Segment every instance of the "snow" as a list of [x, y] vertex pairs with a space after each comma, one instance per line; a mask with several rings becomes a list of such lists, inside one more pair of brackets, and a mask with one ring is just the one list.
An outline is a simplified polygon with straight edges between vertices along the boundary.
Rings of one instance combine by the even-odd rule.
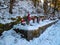
[[19, 1], [19, 6], [25, 9], [30, 12], [33, 11], [32, 7], [34, 6], [30, 3], [32, 2], [23, 1]]
[[4, 24], [9, 23], [14, 21], [6, 19], [4, 20], [0, 20], [0, 23]]
[[[31, 15], [32, 16], [39, 16], [44, 14], [38, 14], [40, 15], [36, 14], [36, 9], [33, 5], [33, 2], [29, 0], [30, 1], [23, 0], [25, 1], [15, 0], [18, 2], [14, 3], [13, 10], [13, 14], [9, 14], [9, 0], [4, 0], [5, 2], [6, 3], [7, 1], [7, 4], [2, 4], [4, 3], [1, 4], [5, 7], [1, 7], [0, 5], [0, 18], [1, 16], [0, 21], [1, 19], [0, 23], [5, 24], [8, 23], [13, 22], [11, 21], [15, 22], [14, 21], [10, 19], [13, 18], [17, 18], [18, 16], [23, 17], [28, 15], [28, 11]], [[41, 13], [42, 11], [44, 9], [41, 9]], [[4, 18], [4, 22], [3, 19], [2, 18]], [[1, 1], [2, 1], [3, 0], [1, 0]], [[4, 23], [2, 23], [2, 22], [3, 22]]]
[[57, 23], [53, 25], [46, 29], [46, 31], [38, 37], [33, 39], [34, 40], [27, 41], [26, 39], [22, 38], [21, 37], [21, 36], [14, 31], [12, 30], [14, 29], [12, 29], [8, 31], [3, 32], [3, 34], [0, 38], [0, 45], [60, 45], [60, 21], [57, 22]]
[[[46, 29], [46, 31], [42, 34], [39, 37], [35, 38], [33, 40], [27, 41], [27, 40], [21, 37], [21, 34], [18, 33], [18, 34], [13, 30], [13, 28], [10, 30], [9, 31], [5, 31], [2, 33], [2, 36], [0, 36], [0, 45], [60, 45], [60, 21], [57, 22], [57, 23]], [[17, 19], [17, 16], [21, 16], [22, 18], [24, 16], [27, 15], [28, 12], [30, 12], [31, 16], [33, 15], [33, 16], [40, 16], [41, 15], [43, 16], [43, 14], [36, 14], [36, 8], [33, 6], [33, 3], [31, 1], [25, 1], [25, 0], [24, 1], [20, 1], [18, 0], [18, 2], [14, 4], [16, 6], [13, 6], [13, 14], [9, 14], [9, 3], [8, 2], [9, 2], [9, 0], [5, 0], [5, 1], [7, 5], [3, 5], [3, 7], [2, 6], [0, 6], [0, 22], [1, 24], [6, 24], [6, 23], [14, 22], [15, 20], [14, 21], [13, 20], [11, 20], [11, 18], [16, 18]], [[35, 23], [30, 22], [31, 25], [25, 25], [24, 27], [23, 25], [20, 24], [15, 25], [14, 28], [26, 29], [25, 30], [35, 30], [38, 29], [40, 27], [44, 26], [45, 25], [50, 23], [56, 21], [56, 20], [52, 21], [51, 20], [46, 20], [42, 22], [41, 20], [39, 24], [35, 22]], [[3, 0], [0, 0], [0, 2], [4, 3], [4, 1]], [[43, 0], [41, 0], [42, 3], [43, 4]], [[44, 9], [41, 9], [41, 12], [43, 12], [42, 10]], [[34, 14], [31, 13], [34, 12]], [[52, 10], [51, 11], [52, 12]], [[33, 25], [31, 26], [31, 25]], [[16, 0], [17, 1], [17, 0]], [[42, 6], [43, 6], [43, 5]], [[57, 14], [57, 13], [56, 14]]]
[[[22, 17], [29, 14], [28, 13], [28, 12], [32, 13], [30, 12], [35, 11], [35, 7], [33, 6], [32, 1], [18, 1], [16, 5], [16, 2], [14, 5], [16, 6], [13, 6], [13, 14], [9, 14], [9, 6], [2, 4], [4, 7], [0, 6], [0, 18], [1, 16], [0, 21], [1, 19], [0, 23], [5, 24], [7, 23], [14, 22], [14, 21], [10, 19], [12, 18], [17, 18], [18, 16]], [[4, 9], [3, 10], [3, 8], [4, 8]], [[5, 19], [2, 19], [3, 18]], [[2, 23], [2, 22], [3, 22], [4, 23]]]
[[[29, 12], [31, 13], [35, 11], [36, 10], [34, 6], [33, 5], [32, 1], [19, 1], [16, 5], [15, 3], [14, 10], [16, 10], [17, 13], [17, 10], [19, 14], [22, 14], [24, 15]], [[19, 15], [21, 16], [23, 15]]]
[[1, 4], [0, 7], [0, 9], [4, 9], [8, 7], [7, 6], [3, 4]]
[[14, 25], [14, 29], [18, 29], [27, 30], [36, 30], [40, 27], [42, 27], [53, 22], [58, 21], [56, 20], [52, 20], [54, 21], [48, 20], [43, 20], [45, 21], [40, 21], [39, 25], [36, 21], [36, 23], [32, 23], [32, 22], [31, 20], [30, 25], [28, 25], [26, 24], [25, 26], [20, 24]]
[[45, 1], [41, 0], [42, 3], [45, 3], [43, 2]]
[[0, 0], [1, 3], [4, 3], [4, 1], [2, 0]]
[[31, 26], [27, 25], [24, 26], [20, 24], [16, 24], [18, 25], [14, 26], [14, 29], [18, 29], [27, 30], [35, 30], [39, 28], [37, 26], [35, 29], [35, 26]]

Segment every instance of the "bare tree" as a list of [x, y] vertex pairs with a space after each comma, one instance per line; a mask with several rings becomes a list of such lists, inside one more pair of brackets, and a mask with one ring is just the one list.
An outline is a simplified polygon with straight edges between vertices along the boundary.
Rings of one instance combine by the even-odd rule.
[[12, 11], [15, 0], [10, 0], [10, 4], [9, 13], [12, 14], [13, 12]]
[[53, 4], [54, 4], [53, 12], [52, 12], [55, 16], [55, 10], [56, 12], [58, 8], [57, 5], [57, 0], [53, 0], [52, 3]]
[[44, 10], [44, 14], [47, 15], [48, 5], [48, 1], [46, 0], [44, 0], [43, 8]]

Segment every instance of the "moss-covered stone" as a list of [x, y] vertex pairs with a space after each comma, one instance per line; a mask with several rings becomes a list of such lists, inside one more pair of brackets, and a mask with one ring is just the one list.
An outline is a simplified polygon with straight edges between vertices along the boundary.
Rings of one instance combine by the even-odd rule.
[[16, 18], [11, 18], [11, 20], [16, 20]]
[[4, 25], [5, 24], [1, 24], [0, 22], [0, 27], [1, 29]]
[[38, 30], [34, 30], [33, 33], [33, 37], [37, 37], [38, 36], [40, 31]]
[[20, 23], [21, 19], [21, 17], [19, 16], [16, 18], [11, 18], [11, 20], [15, 21], [13, 20], [17, 20], [15, 22], [11, 22], [6, 24], [1, 24], [0, 22], [0, 34], [2, 34], [2, 32], [9, 30], [12, 28], [13, 28], [13, 26], [19, 23]]
[[1, 35], [4, 30], [3, 27], [5, 26], [2, 24], [0, 24], [0, 37]]

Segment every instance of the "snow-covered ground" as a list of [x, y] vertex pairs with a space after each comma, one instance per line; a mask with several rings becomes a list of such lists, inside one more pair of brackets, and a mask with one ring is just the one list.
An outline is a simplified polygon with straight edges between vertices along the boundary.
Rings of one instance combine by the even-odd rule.
[[[40, 34], [42, 35], [37, 38], [32, 39], [34, 40], [27, 41], [27, 40], [23, 38], [22, 39], [20, 35], [22, 34], [18, 34], [12, 29], [8, 31], [4, 31], [2, 34], [2, 36], [0, 36], [0, 45], [60, 45], [60, 41], [59, 43], [60, 39], [59, 36], [60, 38], [60, 22], [59, 20], [56, 24], [51, 26], [52, 27], [47, 28], [45, 32], [42, 34]], [[12, 20], [10, 19], [12, 18], [17, 18], [17, 16], [21, 16], [22, 17], [26, 15], [27, 15], [28, 12], [32, 15], [35, 15], [33, 16], [37, 15], [36, 12], [36, 8], [34, 7], [32, 2], [30, 1], [25, 1], [27, 0], [22, 1], [18, 0], [19, 1], [15, 3], [15, 6], [13, 6], [13, 14], [9, 14], [9, 6], [8, 5], [10, 4], [5, 5], [4, 3], [4, 7], [1, 7], [0, 5], [0, 23], [4, 24], [9, 23], [14, 21]], [[44, 22], [40, 22], [40, 25], [36, 23], [34, 25], [32, 22], [32, 25], [36, 26], [33, 28], [38, 27], [35, 25], [42, 26], [47, 24], [50, 23], [51, 21], [47, 21], [45, 20]], [[44, 15], [42, 13], [38, 15]], [[41, 9], [41, 13], [42, 11], [44, 9]], [[16, 27], [18, 27], [17, 24]], [[32, 29], [31, 26], [30, 29]], [[1, 8], [6, 8], [4, 9]], [[0, 0], [2, 1], [4, 0]], [[9, 2], [7, 2], [7, 3], [8, 3]], [[32, 13], [33, 11], [33, 14]], [[53, 22], [54, 21], [52, 21], [52, 22]], [[42, 24], [43, 24], [44, 25], [42, 25]], [[7, 1], [7, 0], [6, 0], [6, 1]], [[47, 22], [48, 22], [48, 23], [47, 23]]]
[[21, 36], [14, 31], [13, 30], [12, 28], [10, 31], [6, 31], [2, 33], [4, 34], [0, 37], [0, 45], [60, 45], [60, 19], [57, 23], [52, 25], [51, 27], [47, 28], [45, 32], [38, 37], [33, 39], [34, 40], [27, 41], [26, 39], [22, 38], [21, 37]]
[[[13, 14], [10, 14], [9, 11], [9, 6], [5, 5], [6, 4], [1, 4], [0, 7], [0, 23], [4, 24], [9, 23], [14, 21], [10, 19], [13, 18], [17, 18], [17, 16], [24, 17], [22, 16], [27, 15], [27, 12], [31, 12], [35, 10], [35, 9], [31, 1], [18, 1], [17, 4], [16, 2], [14, 7], [13, 5]], [[3, 6], [3, 7], [2, 8], [2, 6]]]
[[[21, 1], [21, 0], [16, 0], [18, 2], [14, 3], [14, 6], [13, 6], [13, 14], [11, 14], [9, 13], [9, 3], [5, 4], [4, 5], [2, 4], [2, 6], [0, 5], [0, 19], [1, 20], [0, 23], [2, 23], [2, 24], [10, 23], [10, 22], [13, 22], [13, 20], [11, 20], [11, 18], [17, 18], [19, 16], [22, 17], [28, 15], [28, 11], [32, 15], [34, 16], [39, 14], [36, 14], [36, 8], [34, 6], [33, 2], [31, 1], [30, 0], [26, 1], [26, 0]], [[9, 2], [8, 0], [5, 0], [5, 2]], [[42, 12], [42, 9], [41, 9], [41, 12]], [[41, 15], [40, 13], [39, 15]], [[3, 1], [3, 0], [0, 1]], [[2, 7], [2, 6], [4, 6]], [[43, 15], [43, 14], [42, 15]]]
[[14, 25], [14, 29], [18, 29], [27, 30], [36, 30], [40, 28], [38, 27], [42, 27], [49, 24], [54, 22], [58, 20], [45, 20], [43, 21], [38, 22], [40, 23], [35, 22], [34, 24], [31, 20], [30, 25], [24, 24], [26, 25], [21, 25], [21, 23], [16, 25]]

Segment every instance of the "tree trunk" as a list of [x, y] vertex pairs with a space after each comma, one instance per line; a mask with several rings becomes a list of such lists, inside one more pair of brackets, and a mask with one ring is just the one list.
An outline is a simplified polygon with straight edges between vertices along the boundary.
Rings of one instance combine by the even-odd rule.
[[1, 6], [1, 1], [0, 4]]
[[43, 8], [44, 10], [44, 14], [47, 15], [48, 5], [48, 1], [46, 0], [44, 0]]
[[12, 11], [15, 0], [10, 0], [10, 4], [9, 13], [12, 14], [14, 13]]
[[57, 8], [56, 9], [57, 4], [57, 0], [53, 0], [52, 3], [54, 4], [53, 13], [55, 16], [55, 12]]

